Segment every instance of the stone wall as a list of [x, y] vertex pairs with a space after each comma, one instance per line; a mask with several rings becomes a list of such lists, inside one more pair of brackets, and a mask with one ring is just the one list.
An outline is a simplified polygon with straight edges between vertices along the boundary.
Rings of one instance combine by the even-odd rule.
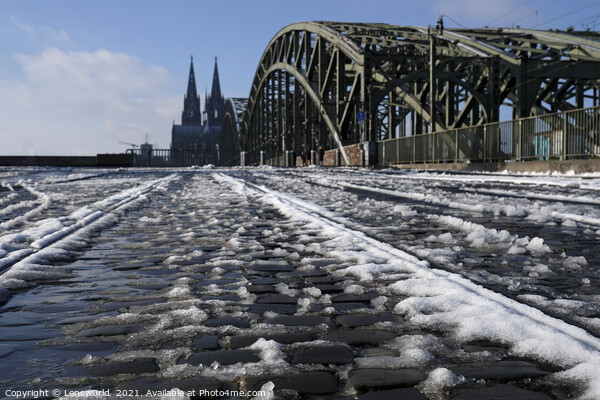
[[331, 150], [325, 152], [324, 157], [323, 166], [336, 166], [336, 154], [337, 150]]
[[362, 164], [362, 149], [358, 146], [360, 145], [352, 145], [344, 148], [349, 159], [349, 164], [353, 166], [361, 166]]
[[133, 154], [99, 154], [96, 156], [0, 156], [0, 166], [38, 166], [61, 167], [130, 167], [133, 163]]
[[0, 156], [0, 166], [45, 166], [66, 167], [70, 166], [75, 167], [93, 167], [97, 166], [97, 156]]
[[[362, 166], [362, 149], [357, 145], [345, 146], [344, 148], [349, 159], [349, 161], [351, 166]], [[336, 155], [337, 149], [336, 149], [326, 151], [324, 155], [323, 166], [332, 167], [336, 167]], [[301, 167], [303, 166], [301, 157], [297, 155], [295, 166], [297, 167]], [[339, 165], [343, 167], [344, 163], [343, 160], [340, 157]]]
[[600, 172], [600, 159], [568, 160], [510, 162], [476, 163], [435, 163], [405, 164], [389, 165], [392, 167], [402, 169], [433, 170], [456, 171], [471, 171], [494, 172], [505, 171], [515, 173], [547, 173], [552, 172], [567, 173], [571, 172], [578, 173], [596, 173]]
[[129, 167], [133, 166], [133, 154], [129, 153], [130, 154], [126, 154], [120, 153], [122, 154], [97, 154], [97, 165], [104, 167]]

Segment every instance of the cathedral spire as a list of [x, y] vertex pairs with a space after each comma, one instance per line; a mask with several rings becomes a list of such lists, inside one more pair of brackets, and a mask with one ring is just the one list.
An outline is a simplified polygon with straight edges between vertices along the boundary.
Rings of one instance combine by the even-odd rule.
[[187, 91], [187, 96], [188, 98], [192, 98], [197, 97], [197, 92], [195, 78], [193, 63], [193, 55], [189, 58], [191, 59]]
[[215, 55], [215, 61], [213, 77], [211, 92], [211, 98], [215, 99], [220, 99], [221, 97], [221, 91], [219, 78], [217, 62], [217, 58]]
[[200, 111], [200, 99], [197, 93], [193, 62], [193, 56], [191, 56], [190, 68], [188, 82], [187, 93], [184, 99], [184, 109], [182, 113], [182, 125], [202, 125], [202, 117]]
[[210, 96], [205, 104], [207, 124], [214, 129], [220, 132], [220, 128], [222, 124], [223, 116], [224, 100], [221, 94], [221, 91], [217, 63], [217, 59], [215, 56], [215, 62], [212, 86]]

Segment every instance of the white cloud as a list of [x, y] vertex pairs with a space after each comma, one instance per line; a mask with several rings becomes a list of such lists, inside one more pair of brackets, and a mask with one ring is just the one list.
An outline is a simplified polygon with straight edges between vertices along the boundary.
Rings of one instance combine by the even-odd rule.
[[24, 22], [13, 16], [11, 16], [10, 19], [11, 23], [16, 27], [22, 32], [26, 34], [31, 38], [35, 38], [36, 35], [34, 27], [30, 24], [28, 24]]
[[126, 54], [100, 50], [94, 52], [80, 51], [66, 52], [56, 48], [50, 48], [37, 55], [15, 55], [21, 67], [16, 79], [0, 81], [0, 119], [3, 123], [0, 127], [0, 154], [91, 154], [123, 151], [124, 147], [118, 140], [140, 144], [148, 134], [150, 141], [162, 147], [168, 146], [170, 141], [170, 128], [173, 117], [177, 115], [181, 107], [181, 97], [173, 87], [173, 79], [165, 68], [146, 64], [141, 60]]
[[73, 46], [73, 43], [68, 33], [63, 30], [56, 30], [47, 26], [35, 26], [24, 22], [14, 16], [10, 16], [10, 22], [21, 32], [27, 35], [32, 42], [38, 43], [42, 43], [46, 45], [50, 45]]

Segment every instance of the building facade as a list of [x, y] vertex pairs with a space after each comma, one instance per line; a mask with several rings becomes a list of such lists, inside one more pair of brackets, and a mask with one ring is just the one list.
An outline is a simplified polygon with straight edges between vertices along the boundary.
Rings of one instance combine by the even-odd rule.
[[206, 91], [203, 112], [201, 112], [201, 102], [198, 96], [192, 56], [189, 74], [187, 92], [184, 96], [184, 103], [180, 125], [173, 123], [171, 145], [172, 156], [188, 160], [186, 163], [201, 165], [210, 164], [217, 164], [219, 160], [219, 146], [223, 117], [224, 99], [221, 92], [217, 61], [216, 57], [210, 97]]

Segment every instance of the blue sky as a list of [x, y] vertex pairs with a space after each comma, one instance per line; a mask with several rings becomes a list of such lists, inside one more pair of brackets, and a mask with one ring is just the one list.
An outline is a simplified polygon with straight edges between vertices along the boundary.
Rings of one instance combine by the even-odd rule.
[[445, 25], [449, 27], [516, 26], [539, 29], [577, 27], [598, 30], [600, 26], [600, 1], [534, 0], [424, 0], [417, 1], [383, 0], [256, 0], [252, 1], [220, 0], [162, 0], [0, 0], [0, 155], [92, 155], [99, 153], [123, 151], [128, 147], [118, 142], [143, 143], [147, 134], [149, 142], [160, 148], [169, 148], [172, 123], [180, 121], [189, 68], [189, 57], [193, 54], [198, 91], [203, 94], [206, 87], [210, 90], [215, 55], [218, 59], [222, 91], [226, 97], [247, 97], [257, 64], [267, 44], [280, 29], [293, 22], [323, 20], [355, 22], [380, 22], [401, 25], [434, 25], [440, 15], [445, 15]]

